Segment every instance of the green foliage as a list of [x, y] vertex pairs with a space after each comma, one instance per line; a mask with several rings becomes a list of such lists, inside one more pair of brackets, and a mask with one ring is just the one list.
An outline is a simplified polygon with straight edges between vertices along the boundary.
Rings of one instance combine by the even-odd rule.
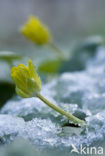
[[60, 68], [61, 64], [62, 61], [58, 59], [59, 60], [55, 59], [57, 60], [48, 60], [44, 62], [39, 65], [38, 70], [41, 72], [53, 74], [57, 72], [58, 72], [59, 68]]
[[82, 51], [86, 50], [91, 52], [95, 51], [98, 46], [105, 45], [105, 38], [104, 38], [100, 36], [92, 36], [94, 37], [89, 37], [87, 38], [82, 42], [77, 45], [77, 47], [75, 47], [74, 51]]
[[8, 62], [13, 60], [17, 60], [22, 58], [22, 56], [13, 52], [7, 51], [1, 51], [0, 54], [0, 59], [3, 60], [8, 61]]
[[67, 60], [63, 62], [59, 71], [60, 73], [64, 72], [84, 70], [85, 67], [87, 62], [90, 58], [94, 57], [95, 53], [96, 53], [96, 49], [100, 46], [104, 45], [105, 43], [105, 38], [104, 38], [100, 36], [95, 36], [87, 38], [80, 43], [74, 46], [70, 53], [71, 55], [71, 57]]

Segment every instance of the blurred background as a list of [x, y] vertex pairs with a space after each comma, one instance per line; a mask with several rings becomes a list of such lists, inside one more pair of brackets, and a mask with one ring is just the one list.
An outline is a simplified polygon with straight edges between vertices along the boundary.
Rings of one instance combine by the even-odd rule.
[[[14, 62], [16, 66], [19, 62], [27, 64], [28, 58], [32, 58], [39, 68], [39, 64], [44, 60], [48, 63], [43, 67], [43, 62], [39, 71], [38, 67], [38, 71], [43, 72], [42, 70], [50, 70], [49, 66], [50, 68], [54, 65], [54, 72], [56, 72], [56, 68], [58, 68], [59, 64], [59, 58], [55, 54], [51, 52], [51, 50], [44, 47], [39, 47], [33, 44], [26, 39], [20, 34], [19, 29], [27, 20], [28, 16], [33, 15], [38, 16], [40, 20], [41, 20], [48, 26], [52, 33], [53, 41], [57, 46], [59, 48], [66, 54], [71, 54], [72, 46], [76, 45], [76, 49], [73, 51], [73, 55], [72, 59], [68, 57], [69, 59], [61, 64], [60, 68], [58, 73], [69, 71], [73, 71], [82, 70], [85, 68], [86, 62], [93, 54], [91, 51], [95, 51], [94, 46], [95, 48], [103, 41], [99, 38], [94, 38], [96, 39], [90, 43], [90, 47], [88, 47], [88, 44], [81, 46], [81, 42], [85, 41], [85, 39], [91, 36], [96, 36], [98, 35], [104, 38], [105, 34], [105, 0], [47, 0], [0, 0], [0, 55], [2, 51], [11, 51], [23, 55], [26, 60], [19, 60], [18, 63]], [[14, 91], [14, 86], [8, 83], [12, 83], [10, 76], [10, 67], [7, 62], [1, 59], [0, 62], [0, 103], [5, 103], [5, 101], [13, 95]], [[57, 59], [56, 62], [47, 62], [50, 59]], [[44, 79], [41, 74], [42, 81]], [[104, 42], [105, 45], [105, 39]]]
[[31, 14], [38, 16], [50, 29], [53, 35], [53, 40], [60, 46], [65, 49], [69, 49], [71, 44], [76, 41], [84, 38], [88, 36], [99, 35], [105, 35], [105, 1], [103, 0], [50, 0], [0, 0], [0, 50], [10, 50], [14, 52], [22, 53], [26, 52], [28, 56], [30, 56], [30, 52], [35, 52], [35, 46], [27, 41], [18, 31], [20, 26], [26, 21], [27, 17]]
[[[15, 96], [15, 86], [12, 81], [10, 76], [10, 72], [11, 66], [16, 65], [19, 63], [27, 64], [29, 57], [33, 59], [33, 61], [37, 68], [42, 81], [42, 86], [58, 76], [59, 78], [61, 73], [72, 72], [77, 72], [77, 77], [75, 78], [76, 73], [71, 73], [71, 79], [68, 75], [66, 81], [66, 74], [64, 78], [58, 79], [54, 79], [57, 84], [53, 89], [53, 82], [48, 89], [50, 93], [49, 93], [48, 97], [52, 93], [51, 101], [54, 93], [55, 97], [54, 101], [60, 99], [60, 104], [66, 104], [67, 110], [70, 102], [78, 106], [70, 107], [75, 110], [79, 108], [79, 111], [77, 111], [77, 118], [80, 113], [85, 114], [82, 110], [81, 107], [84, 102], [86, 106], [91, 103], [92, 105], [90, 109], [89, 113], [86, 112], [86, 115], [94, 112], [93, 108], [99, 112], [105, 108], [105, 90], [104, 86], [105, 82], [104, 77], [105, 77], [104, 70], [105, 66], [104, 62], [105, 54], [104, 56], [105, 44], [105, 0], [0, 0], [0, 112], [3, 107], [8, 109], [4, 113], [7, 117], [2, 118], [2, 114], [0, 119], [1, 125], [6, 125], [7, 122], [7, 128], [1, 126], [0, 140], [0, 144], [9, 143], [14, 140], [15, 134], [16, 132], [16, 137], [22, 131], [21, 124], [20, 120], [16, 120], [16, 126], [15, 123], [15, 117], [12, 118], [13, 124], [10, 117], [8, 120], [8, 115], [10, 114], [18, 116], [22, 118], [26, 115], [28, 119], [31, 115], [34, 119], [34, 111], [41, 117], [38, 113], [40, 112], [39, 109], [34, 110], [30, 100], [30, 105], [25, 106], [23, 101], [23, 106], [17, 104], [21, 103], [21, 99], [17, 99], [20, 97]], [[25, 37], [20, 34], [19, 29], [27, 20], [29, 15], [35, 15], [47, 25], [51, 31], [53, 39], [53, 43], [59, 48], [60, 48], [64, 55], [66, 56], [64, 60], [59, 57], [48, 48], [35, 45], [28, 41]], [[6, 155], [3, 156], [11, 156], [11, 151], [9, 155], [8, 152], [13, 148], [13, 155], [17, 155], [14, 151], [17, 150], [23, 153], [24, 149], [25, 156], [29, 155], [33, 156], [36, 154], [31, 154], [29, 153], [38, 153], [37, 148], [35, 152], [33, 152], [33, 149], [23, 141], [18, 141], [9, 146], [6, 151]], [[94, 132], [94, 136], [96, 135], [96, 141], [92, 135], [90, 138], [97, 142], [98, 138], [102, 138], [104, 135], [104, 128], [99, 125], [101, 121], [96, 119], [95, 124], [95, 128], [90, 126], [90, 132], [89, 137]], [[88, 72], [85, 78], [86, 66], [88, 63], [89, 69], [92, 67], [91, 62], [89, 67], [88, 61], [97, 54], [97, 49], [101, 47], [101, 49], [104, 45], [100, 57], [98, 54], [99, 60], [97, 58], [94, 67], [88, 78]], [[45, 142], [47, 141], [45, 133], [50, 137], [50, 133], [46, 131], [42, 134], [40, 132], [40, 129], [36, 136], [37, 128], [34, 134], [29, 134], [30, 139], [40, 142], [40, 139], [36, 139], [42, 135], [42, 138]], [[52, 143], [51, 146], [52, 148], [55, 143], [56, 142], [48, 138], [48, 144]], [[24, 57], [17, 59], [13, 59], [17, 53]], [[46, 119], [47, 115], [44, 109], [45, 119], [46, 121], [44, 126], [46, 126], [47, 121]], [[104, 117], [103, 113], [102, 111], [102, 116], [100, 112], [100, 119]], [[14, 52], [12, 57], [8, 51]], [[29, 125], [29, 133], [33, 132]], [[38, 128], [41, 122], [38, 119]], [[10, 99], [9, 105], [5, 103]], [[105, 125], [103, 119], [101, 125]], [[102, 135], [98, 135], [99, 129]], [[93, 97], [88, 100], [88, 96]], [[18, 115], [18, 111], [23, 112]], [[68, 133], [69, 129], [63, 133]], [[81, 70], [85, 71], [84, 73], [80, 72]], [[10, 128], [9, 132], [7, 131], [9, 126]], [[66, 142], [63, 139], [61, 143]], [[12, 128], [14, 126], [13, 131], [10, 131]], [[28, 131], [23, 135], [26, 136]], [[28, 100], [25, 104], [29, 104]], [[90, 125], [94, 119], [92, 118]], [[89, 82], [89, 86], [85, 87], [86, 86]], [[69, 77], [71, 82], [69, 84]], [[103, 81], [99, 83], [100, 79]], [[53, 136], [51, 132], [51, 139]], [[63, 152], [66, 151], [61, 148]], [[5, 50], [8, 53], [4, 53]], [[83, 86], [81, 81], [81, 80], [83, 81]], [[14, 104], [12, 105], [12, 99]], [[90, 38], [93, 36], [95, 38]], [[53, 116], [53, 113], [50, 115]], [[86, 97], [84, 96], [86, 93]], [[99, 106], [98, 104], [102, 104]], [[43, 127], [42, 123], [41, 127]], [[77, 143], [79, 142], [77, 139]], [[12, 61], [8, 60], [11, 59]], [[2, 119], [4, 122], [3, 124]], [[43, 111], [42, 114], [43, 117]], [[58, 133], [57, 136], [58, 139]]]

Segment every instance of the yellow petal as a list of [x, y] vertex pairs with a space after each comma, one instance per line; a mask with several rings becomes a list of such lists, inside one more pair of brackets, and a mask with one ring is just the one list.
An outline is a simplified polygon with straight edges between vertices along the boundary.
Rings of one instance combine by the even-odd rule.
[[33, 80], [31, 79], [27, 79], [26, 83], [27, 85], [27, 90], [29, 90], [31, 92], [36, 93], [34, 92], [39, 92], [41, 88], [40, 88], [39, 84], [38, 84]]
[[11, 70], [11, 76], [16, 85], [16, 90], [19, 96], [26, 97], [32, 97], [36, 95], [36, 93], [40, 91], [41, 89], [41, 82], [40, 78], [37, 73], [34, 66], [33, 62], [30, 59], [29, 61], [28, 68], [25, 66], [21, 64], [18, 65], [18, 67], [13, 67]]
[[12, 67], [11, 70], [11, 78], [14, 78], [14, 76], [17, 70], [17, 67]]
[[29, 92], [26, 88], [26, 84], [25, 87], [23, 83], [21, 83], [21, 81], [16, 77], [14, 80], [15, 83], [17, 87], [23, 91], [24, 93], [29, 94]]
[[19, 64], [18, 67], [22, 76], [25, 78], [29, 78], [30, 77], [29, 72], [27, 67], [22, 64]]
[[37, 73], [35, 69], [34, 65], [31, 59], [30, 59], [28, 64], [29, 72], [31, 77], [31, 79], [32, 77], [41, 88], [41, 82], [40, 78]]
[[29, 94], [25, 94], [22, 90], [17, 87], [16, 88], [16, 92], [20, 97], [27, 98], [29, 97]]
[[34, 78], [33, 77], [35, 78], [37, 75], [37, 71], [36, 73], [35, 67], [31, 59], [29, 59], [28, 66], [28, 68], [30, 76], [30, 77]]
[[[12, 67], [11, 72], [11, 76], [12, 80], [16, 83], [17, 86], [18, 81], [17, 81], [18, 79], [20, 84], [21, 83], [25, 88], [25, 80], [18, 67]], [[16, 79], [16, 80], [15, 81], [15, 79]]]
[[19, 67], [12, 67], [11, 72], [11, 77], [13, 81], [14, 81], [18, 88], [19, 88], [25, 92], [25, 93], [29, 93], [26, 89], [26, 79], [25, 79], [20, 71]]
[[50, 42], [50, 37], [51, 39], [50, 35], [51, 37], [49, 29], [36, 17], [34, 16], [30, 16], [27, 21], [24, 25], [20, 30], [23, 35], [31, 41], [37, 44], [48, 44], [46, 43]]

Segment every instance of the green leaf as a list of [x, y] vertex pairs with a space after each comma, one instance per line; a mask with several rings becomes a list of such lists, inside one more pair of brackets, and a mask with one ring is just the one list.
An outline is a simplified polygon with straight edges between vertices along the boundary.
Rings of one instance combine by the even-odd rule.
[[3, 60], [9, 61], [21, 59], [22, 57], [22, 56], [13, 52], [7, 51], [1, 51], [0, 54], [0, 59]]
[[91, 53], [91, 51], [95, 51], [98, 46], [100, 46], [105, 45], [105, 38], [104, 38], [100, 36], [93, 36], [91, 37], [86, 38], [83, 42], [82, 42], [78, 45], [77, 46], [77, 47], [73, 50], [78, 52], [79, 51], [89, 50]]
[[61, 60], [48, 60], [44, 62], [39, 65], [38, 70], [41, 72], [50, 73], [54, 74], [54, 73], [58, 72], [59, 69], [61, 64]]

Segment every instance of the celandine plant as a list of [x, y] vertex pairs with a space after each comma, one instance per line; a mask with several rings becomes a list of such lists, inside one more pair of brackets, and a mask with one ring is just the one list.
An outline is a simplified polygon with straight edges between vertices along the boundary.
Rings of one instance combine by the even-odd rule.
[[16, 86], [16, 91], [18, 95], [24, 98], [35, 97], [39, 98], [41, 100], [50, 107], [59, 113], [65, 116], [74, 123], [81, 124], [79, 125], [83, 125], [87, 126], [86, 125], [85, 121], [83, 121], [79, 119], [71, 114], [65, 111], [59, 107], [53, 104], [45, 98], [40, 94], [41, 88], [41, 81], [39, 75], [37, 73], [33, 63], [32, 60], [29, 60], [28, 67], [27, 67], [22, 64], [20, 64], [16, 67], [12, 67], [11, 72], [11, 77], [14, 82], [15, 82]]
[[59, 58], [64, 60], [65, 58], [65, 57], [60, 49], [55, 46], [52, 42], [51, 35], [51, 33], [47, 26], [41, 22], [38, 18], [34, 16], [30, 16], [25, 24], [20, 28], [20, 32], [28, 39], [35, 44], [40, 45], [46, 45], [52, 49], [52, 50], [58, 54]]
[[50, 43], [51, 37], [50, 32], [48, 28], [36, 17], [34, 16], [30, 16], [26, 23], [22, 26], [20, 30], [23, 35], [28, 39], [34, 43], [40, 45], [48, 44], [49, 41]]

